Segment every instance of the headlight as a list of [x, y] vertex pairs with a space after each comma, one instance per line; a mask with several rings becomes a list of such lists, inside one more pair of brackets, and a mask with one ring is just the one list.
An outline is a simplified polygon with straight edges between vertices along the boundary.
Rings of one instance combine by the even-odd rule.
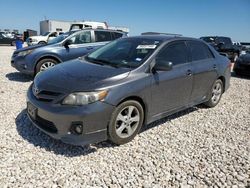
[[67, 105], [84, 105], [96, 102], [102, 100], [107, 96], [108, 92], [104, 90], [105, 91], [89, 92], [79, 92], [73, 93], [69, 95], [63, 100], [62, 104]]
[[17, 56], [25, 56], [31, 53], [33, 50], [25, 50], [27, 51], [23, 51], [19, 52]]

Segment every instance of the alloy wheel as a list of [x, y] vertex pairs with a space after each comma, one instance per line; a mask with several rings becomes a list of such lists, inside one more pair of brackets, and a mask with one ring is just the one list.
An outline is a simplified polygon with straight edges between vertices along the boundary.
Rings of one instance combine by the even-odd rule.
[[139, 124], [140, 120], [140, 113], [138, 109], [134, 106], [127, 106], [121, 110], [118, 114], [115, 123], [115, 130], [117, 135], [121, 138], [127, 138], [134, 134]]
[[217, 103], [219, 101], [222, 94], [222, 87], [221, 83], [217, 82], [214, 86], [212, 92], [212, 99], [213, 103]]
[[40, 68], [40, 70], [41, 72], [46, 70], [56, 65], [54, 64], [56, 63], [50, 62], [46, 62], [42, 64]]

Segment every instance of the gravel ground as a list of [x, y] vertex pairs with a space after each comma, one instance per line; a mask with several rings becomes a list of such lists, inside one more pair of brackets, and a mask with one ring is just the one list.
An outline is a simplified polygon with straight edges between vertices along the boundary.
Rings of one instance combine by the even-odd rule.
[[0, 47], [0, 130], [0, 187], [104, 187], [211, 187], [250, 187], [250, 83], [250, 79], [232, 77], [230, 89], [224, 95], [219, 105], [212, 109], [208, 109], [200, 107], [194, 107], [149, 125], [130, 143], [117, 147], [107, 142], [81, 147], [71, 146], [55, 140], [49, 137], [31, 125], [26, 115], [26, 91], [32, 79], [17, 72], [10, 65], [10, 57], [14, 47]]

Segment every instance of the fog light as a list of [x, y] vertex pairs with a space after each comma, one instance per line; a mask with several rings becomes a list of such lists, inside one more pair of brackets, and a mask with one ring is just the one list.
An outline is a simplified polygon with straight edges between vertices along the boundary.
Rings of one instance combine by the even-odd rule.
[[82, 122], [73, 122], [71, 126], [71, 128], [70, 132], [73, 134], [79, 135], [83, 133], [83, 127]]

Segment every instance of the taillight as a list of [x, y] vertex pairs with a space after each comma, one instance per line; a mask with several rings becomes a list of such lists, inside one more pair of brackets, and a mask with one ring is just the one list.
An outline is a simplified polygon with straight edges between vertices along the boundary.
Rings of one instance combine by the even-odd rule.
[[231, 68], [233, 66], [231, 62], [229, 60], [228, 65], [228, 67]]

